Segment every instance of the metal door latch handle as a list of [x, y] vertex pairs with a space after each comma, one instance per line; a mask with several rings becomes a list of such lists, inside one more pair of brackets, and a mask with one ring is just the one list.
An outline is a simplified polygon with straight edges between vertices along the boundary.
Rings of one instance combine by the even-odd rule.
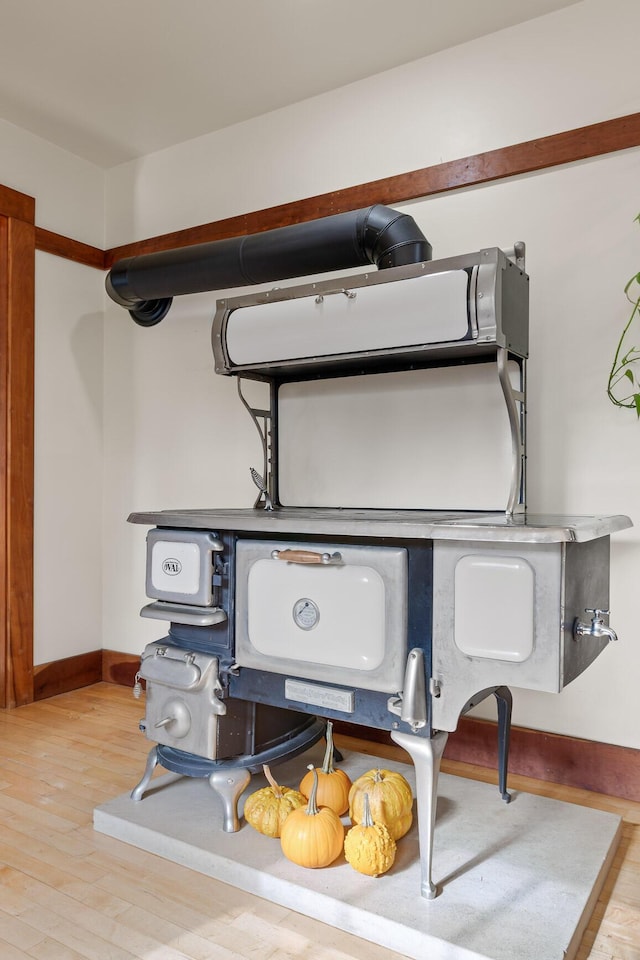
[[413, 648], [408, 655], [404, 679], [404, 685], [402, 693], [398, 696], [389, 698], [387, 702], [387, 709], [409, 725], [414, 732], [427, 724], [427, 710], [424, 653], [421, 648]]
[[323, 304], [325, 295], [331, 295], [342, 294], [351, 300], [357, 298], [357, 292], [343, 288], [342, 289], [328, 292], [330, 293], [317, 295], [314, 302], [318, 305]]
[[154, 728], [157, 729], [167, 728], [172, 736], [177, 739], [181, 739], [190, 731], [192, 723], [191, 715], [188, 709], [182, 700], [175, 698], [165, 704], [166, 715], [154, 723]]
[[299, 549], [291, 549], [277, 550], [271, 551], [271, 558], [277, 560], [281, 560], [293, 563], [306, 564], [339, 565], [343, 563], [342, 555], [337, 551], [331, 554]]
[[173, 723], [175, 723], [176, 719], [174, 716], [168, 716], [158, 721], [154, 724], [154, 728], [159, 728], [171, 725]]

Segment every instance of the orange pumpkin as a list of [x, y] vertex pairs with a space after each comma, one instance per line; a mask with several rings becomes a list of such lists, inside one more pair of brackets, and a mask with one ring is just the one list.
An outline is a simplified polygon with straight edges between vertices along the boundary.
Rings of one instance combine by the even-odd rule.
[[261, 834], [275, 838], [280, 837], [282, 826], [289, 815], [293, 810], [305, 805], [307, 799], [298, 791], [278, 784], [273, 777], [266, 763], [263, 767], [264, 774], [270, 785], [257, 790], [247, 797], [244, 806], [244, 816], [246, 821]]
[[[349, 806], [349, 792], [353, 783], [344, 771], [333, 767], [333, 722], [328, 721], [326, 727], [326, 748], [322, 768], [316, 768], [318, 782], [317, 793], [317, 802], [319, 806], [330, 807], [338, 816], [342, 816], [347, 810]], [[305, 797], [309, 797], [313, 782], [313, 775], [310, 771], [303, 778], [299, 786], [299, 790]]]
[[344, 840], [344, 827], [338, 815], [329, 807], [319, 808], [316, 801], [318, 785], [317, 772], [311, 767], [313, 782], [307, 806], [296, 809], [290, 813], [283, 825], [280, 838], [282, 850], [286, 858], [302, 867], [317, 868], [328, 866], [342, 853]]
[[351, 827], [346, 835], [344, 845], [345, 858], [355, 870], [369, 876], [376, 877], [388, 871], [394, 863], [396, 852], [396, 843], [386, 825], [373, 819], [371, 813], [368, 794], [364, 793], [364, 805], [362, 822]]
[[399, 773], [382, 769], [374, 769], [362, 775], [353, 783], [349, 795], [349, 814], [353, 824], [362, 822], [364, 814], [364, 795], [368, 794], [373, 821], [385, 823], [395, 841], [407, 833], [411, 826], [413, 818], [413, 797], [410, 783]]

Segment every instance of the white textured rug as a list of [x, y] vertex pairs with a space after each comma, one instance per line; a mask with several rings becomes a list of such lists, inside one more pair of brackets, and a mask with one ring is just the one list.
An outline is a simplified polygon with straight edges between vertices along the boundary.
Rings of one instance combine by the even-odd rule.
[[[222, 833], [222, 805], [206, 780], [167, 775], [153, 780], [142, 801], [134, 802], [126, 794], [94, 810], [95, 830], [416, 959], [422, 960], [570, 960], [578, 946], [619, 841], [621, 818], [607, 813], [519, 792], [507, 806], [500, 798], [496, 787], [447, 775], [440, 776], [433, 877], [443, 893], [431, 902], [420, 897], [420, 871], [416, 825], [398, 844], [397, 860], [389, 873], [376, 879], [357, 874], [343, 859], [323, 870], [302, 869], [283, 858], [279, 841], [263, 837], [243, 822], [238, 834]], [[414, 767], [346, 751], [342, 767], [353, 778], [377, 766], [399, 770], [415, 786]], [[308, 762], [320, 763], [322, 750], [318, 744], [308, 754], [276, 767], [278, 781], [296, 787]], [[255, 776], [247, 792], [265, 784], [261, 776]]]

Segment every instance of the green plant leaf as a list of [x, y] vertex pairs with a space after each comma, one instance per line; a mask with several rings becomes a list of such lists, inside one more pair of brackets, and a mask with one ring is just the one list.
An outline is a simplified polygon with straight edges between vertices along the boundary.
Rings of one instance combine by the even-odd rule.
[[[624, 288], [624, 294], [632, 306], [631, 312], [619, 338], [609, 374], [607, 389], [607, 396], [612, 403], [620, 408], [626, 408], [635, 409], [639, 421], [640, 419], [640, 378], [637, 374], [635, 364], [640, 362], [640, 351], [637, 346], [626, 347], [626, 340], [633, 325], [637, 325], [640, 318], [640, 296], [638, 296], [638, 287], [640, 287], [640, 271], [628, 280]], [[632, 385], [633, 391], [625, 396], [619, 396], [616, 388], [625, 377]], [[634, 218], [634, 222], [640, 223], [640, 213]]]

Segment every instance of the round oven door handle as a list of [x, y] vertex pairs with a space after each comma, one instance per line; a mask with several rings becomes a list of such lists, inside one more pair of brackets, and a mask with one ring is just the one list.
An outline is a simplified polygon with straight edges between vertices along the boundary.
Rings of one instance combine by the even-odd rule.
[[342, 555], [337, 551], [332, 554], [300, 549], [288, 549], [281, 550], [272, 550], [271, 555], [272, 559], [285, 561], [293, 563], [304, 564], [338, 565], [343, 563]]

